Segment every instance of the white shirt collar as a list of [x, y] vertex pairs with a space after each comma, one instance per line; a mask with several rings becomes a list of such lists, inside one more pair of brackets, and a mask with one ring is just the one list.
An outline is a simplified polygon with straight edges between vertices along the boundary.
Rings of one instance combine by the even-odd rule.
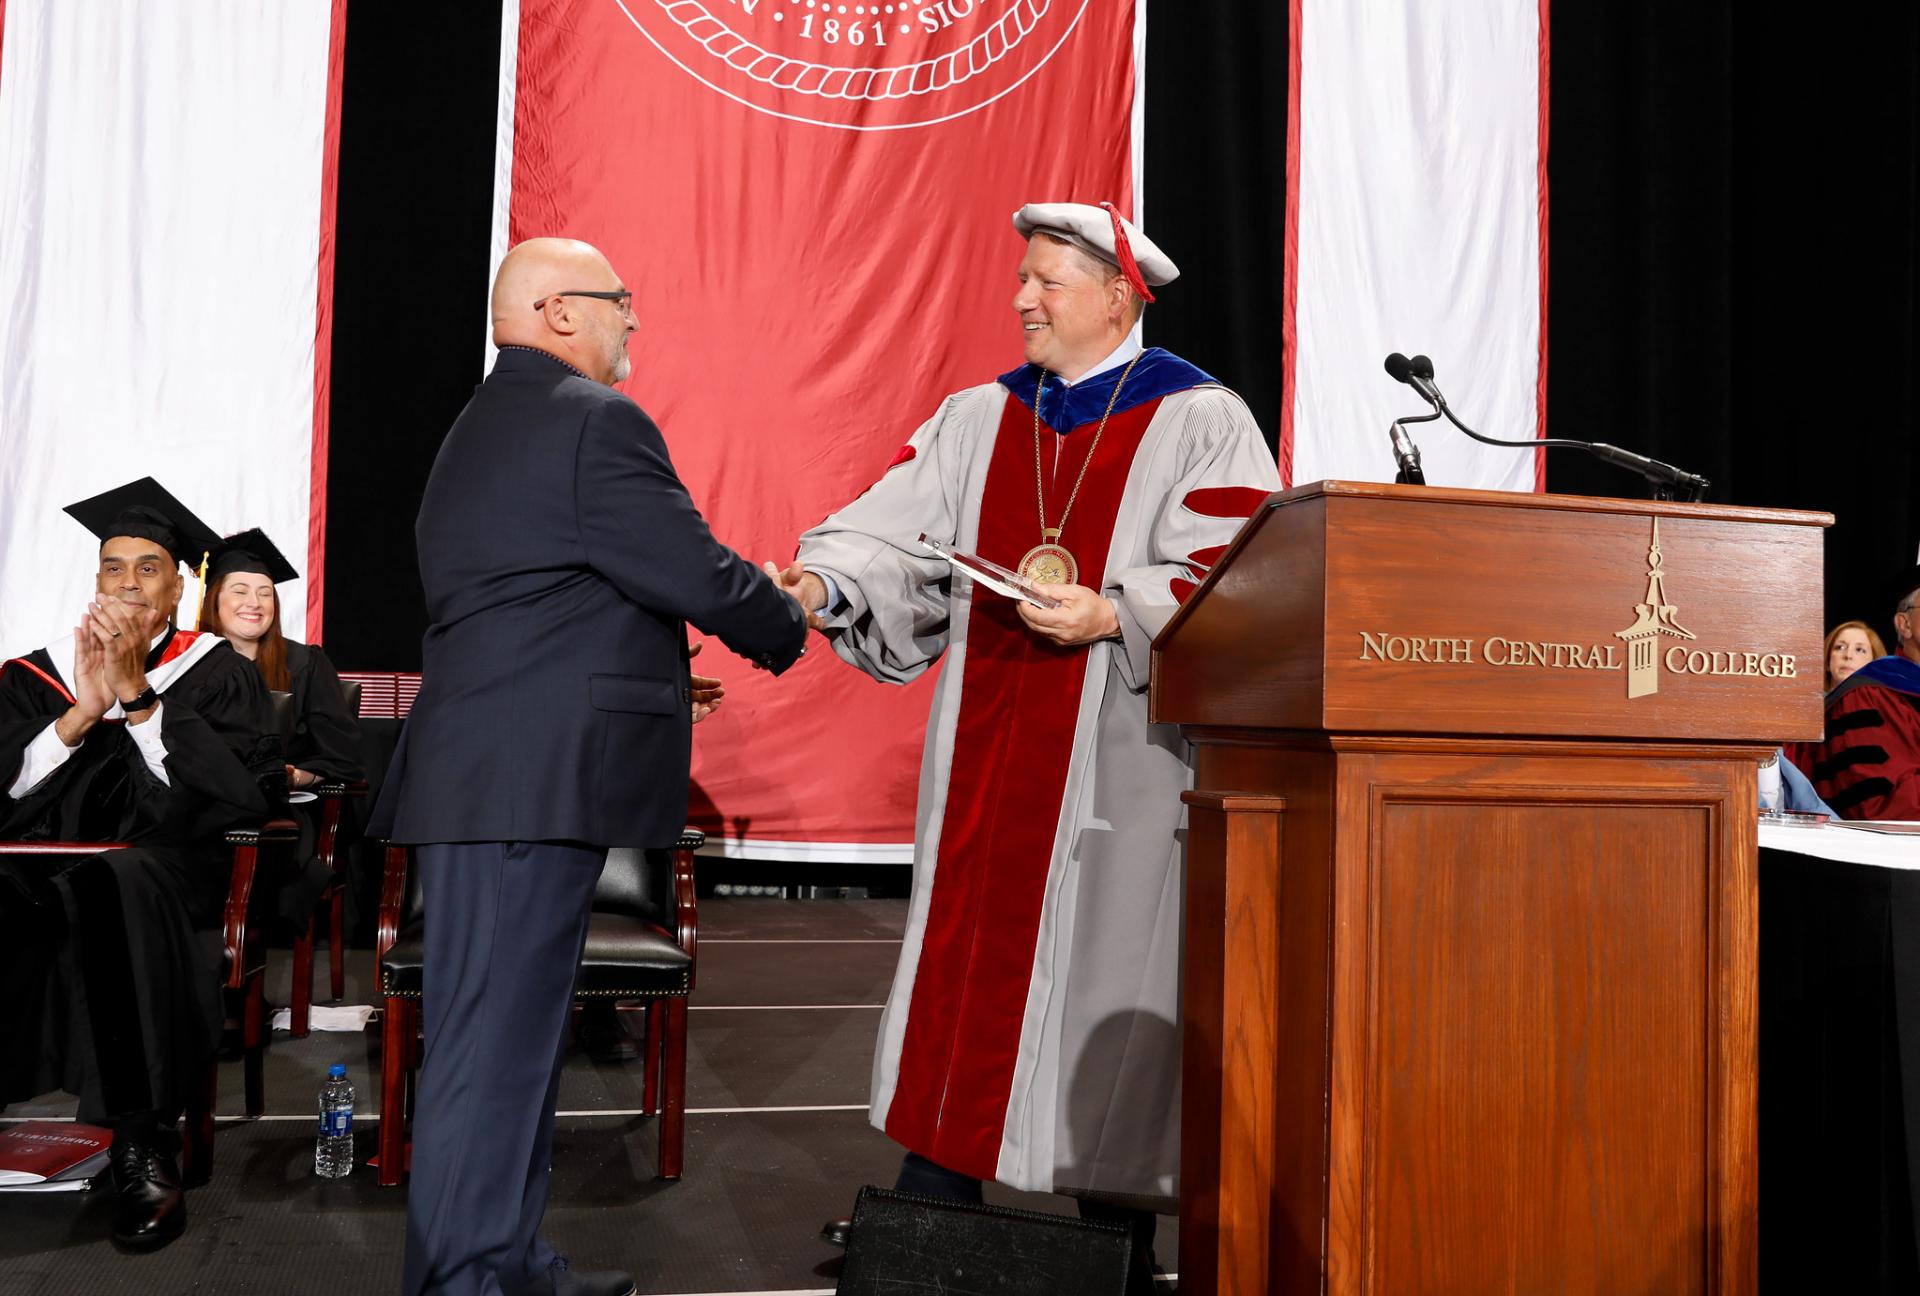
[[1062, 379], [1064, 386], [1073, 387], [1128, 363], [1144, 350], [1140, 327], [1136, 324], [1119, 346], [1103, 360], [1072, 381]]

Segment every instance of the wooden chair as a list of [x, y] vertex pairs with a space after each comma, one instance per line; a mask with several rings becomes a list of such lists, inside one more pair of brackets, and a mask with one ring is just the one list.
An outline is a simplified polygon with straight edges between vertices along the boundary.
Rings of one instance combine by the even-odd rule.
[[314, 912], [309, 915], [304, 931], [294, 938], [292, 977], [289, 1007], [291, 1036], [295, 1038], [308, 1037], [312, 992], [315, 933], [321, 913], [326, 915], [329, 962], [329, 987], [331, 1000], [337, 1001], [344, 996], [344, 897], [346, 881], [338, 851], [340, 833], [346, 802], [366, 797], [369, 785], [362, 779], [352, 782], [328, 781], [312, 787], [320, 810], [314, 853], [329, 873], [329, 880], [317, 898]]
[[[642, 1107], [660, 1118], [658, 1172], [663, 1179], [680, 1179], [683, 1166], [687, 1005], [695, 980], [698, 932], [693, 852], [705, 842], [702, 833], [687, 829], [669, 851], [612, 851], [598, 885], [574, 999], [644, 1000], [647, 1004]], [[413, 1078], [420, 1061], [420, 991], [423, 979], [424, 925], [419, 883], [406, 846], [387, 847], [376, 950], [376, 973], [384, 1003], [378, 1167], [381, 1185], [400, 1184], [409, 1154], [407, 1123], [412, 1108]]]
[[[291, 849], [298, 839], [298, 827], [290, 820], [272, 820], [258, 829], [229, 831], [224, 840], [235, 849], [221, 929], [200, 934], [207, 964], [216, 970], [225, 1000], [238, 1015], [241, 1027], [246, 1115], [256, 1117], [264, 1112], [263, 1065], [267, 1031], [264, 994], [265, 952], [254, 910], [257, 902], [254, 885], [262, 850]], [[211, 1173], [218, 1078], [218, 1056], [209, 1058], [203, 1073], [187, 1095], [181, 1170], [187, 1185], [205, 1184]], [[127, 843], [30, 842], [0, 841], [0, 856], [28, 856], [72, 859], [128, 847]]]
[[[330, 998], [336, 1002], [344, 996], [344, 909], [345, 879], [339, 854], [339, 836], [347, 802], [366, 797], [369, 785], [363, 780], [323, 782], [311, 789], [320, 807], [314, 853], [330, 875], [303, 932], [295, 937], [289, 1011], [291, 1037], [304, 1039], [309, 1033], [315, 931], [322, 912], [326, 915], [328, 937]], [[342, 689], [350, 714], [359, 715], [362, 685], [358, 679], [342, 679]]]

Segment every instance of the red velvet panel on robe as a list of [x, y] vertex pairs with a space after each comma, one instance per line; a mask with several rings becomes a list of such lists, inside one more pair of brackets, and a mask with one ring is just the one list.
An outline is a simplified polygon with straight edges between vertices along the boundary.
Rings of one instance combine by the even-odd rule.
[[[995, 1177], [1069, 764], [1088, 657], [1085, 648], [1057, 648], [1026, 629], [1012, 601], [978, 586], [974, 587], [946, 814], [939, 841], [940, 870], [933, 890], [886, 1132], [907, 1147], [949, 1169], [984, 1178]], [[1033, 411], [1017, 400], [1008, 400], [994, 444], [979, 516], [978, 553], [1011, 568], [1041, 538], [1034, 478]], [[1099, 590], [1116, 515], [1137, 448], [1160, 403], [1155, 399], [1109, 418], [1059, 540], [1080, 564], [1078, 584]], [[1041, 426], [1049, 524], [1060, 519], [1098, 425], [1075, 428], [1055, 455], [1055, 432]]]

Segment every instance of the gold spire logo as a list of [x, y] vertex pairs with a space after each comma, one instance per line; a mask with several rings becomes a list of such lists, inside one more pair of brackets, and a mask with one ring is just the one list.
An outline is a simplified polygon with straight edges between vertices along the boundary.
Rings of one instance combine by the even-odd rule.
[[1628, 698], [1633, 699], [1657, 693], [1659, 684], [1659, 638], [1663, 635], [1692, 641], [1697, 637], [1674, 620], [1678, 606], [1667, 602], [1657, 519], [1655, 516], [1648, 558], [1648, 584], [1645, 600], [1636, 605], [1636, 622], [1613, 636], [1628, 644]]

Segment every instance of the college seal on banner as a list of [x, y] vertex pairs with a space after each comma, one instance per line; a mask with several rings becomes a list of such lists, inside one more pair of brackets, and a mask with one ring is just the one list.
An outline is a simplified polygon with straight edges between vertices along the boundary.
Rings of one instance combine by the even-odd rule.
[[1010, 93], [1045, 66], [1076, 29], [1089, 0], [831, 0], [614, 0], [642, 36], [682, 70], [718, 93], [771, 116], [851, 130], [888, 130], [930, 125], [968, 114]]

